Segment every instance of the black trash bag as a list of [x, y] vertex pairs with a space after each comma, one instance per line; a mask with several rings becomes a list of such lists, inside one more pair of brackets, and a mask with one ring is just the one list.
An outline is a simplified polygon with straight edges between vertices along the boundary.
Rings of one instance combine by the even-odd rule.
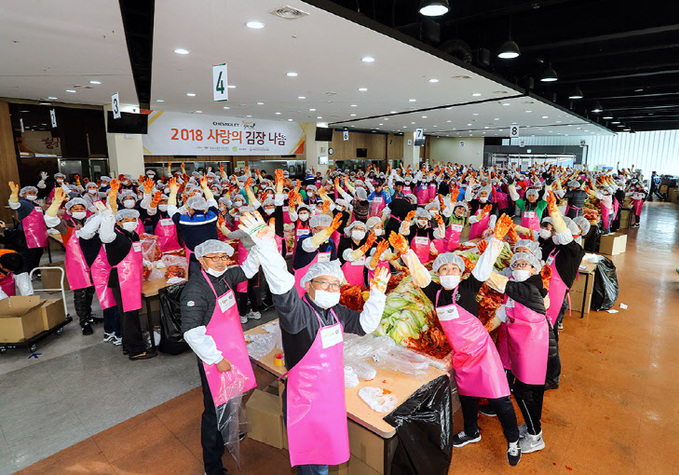
[[188, 345], [184, 340], [181, 325], [180, 296], [187, 282], [183, 282], [166, 287], [159, 290], [160, 308], [161, 336], [159, 347], [159, 351], [173, 355], [181, 354], [189, 349]]
[[583, 246], [586, 252], [599, 252], [600, 242], [601, 237], [603, 234], [603, 227], [600, 221], [596, 226], [592, 226]]
[[597, 263], [592, 299], [592, 308], [596, 311], [607, 310], [613, 307], [617, 299], [619, 291], [619, 287], [616, 268], [613, 262], [605, 257], [604, 257]]
[[446, 374], [420, 388], [406, 401], [383, 419], [396, 428], [398, 443], [393, 458], [391, 469], [391, 475], [410, 475], [417, 474], [428, 475], [447, 474], [450, 466], [452, 454], [452, 442], [451, 438], [453, 421], [452, 417], [451, 380]]

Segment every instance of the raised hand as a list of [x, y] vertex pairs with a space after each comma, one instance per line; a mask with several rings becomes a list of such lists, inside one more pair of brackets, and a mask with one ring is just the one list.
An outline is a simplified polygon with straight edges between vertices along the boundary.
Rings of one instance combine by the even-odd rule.
[[556, 199], [554, 193], [550, 190], [546, 198], [547, 203], [550, 214], [554, 212], [558, 211], [556, 203]]
[[376, 237], [374, 233], [370, 232], [366, 241], [360, 249], [364, 254], [371, 248], [375, 241]]
[[248, 176], [248, 177], [245, 183], [245, 189], [250, 188], [252, 182], [252, 178]]
[[177, 193], [179, 190], [179, 186], [177, 183], [177, 181], [175, 177], [171, 178], [168, 184], [169, 189], [171, 193]]
[[384, 267], [379, 267], [376, 271], [374, 276], [370, 283], [370, 290], [382, 293], [386, 291], [390, 278], [390, 274], [388, 268]]
[[399, 253], [404, 254], [408, 252], [409, 248], [407, 240], [403, 236], [392, 231], [388, 239], [393, 248], [399, 252]]
[[454, 188], [451, 190], [450, 197], [451, 203], [455, 203], [457, 200], [458, 195], [459, 197], [460, 189], [458, 188]]
[[148, 178], [143, 182], [144, 184], [144, 191], [146, 194], [150, 194], [153, 190], [155, 184], [153, 180], [149, 178]]
[[9, 184], [10, 189], [12, 193], [10, 194], [17, 196], [18, 196], [20, 189], [18, 184], [16, 184], [12, 181], [10, 181]]
[[155, 208], [162, 199], [162, 195], [161, 191], [156, 191], [150, 204], [151, 207]]
[[331, 204], [329, 200], [325, 200], [322, 205], [322, 213], [324, 214], [328, 214], [330, 208], [330, 204]]
[[117, 194], [120, 188], [120, 181], [115, 178], [111, 180], [110, 185], [110, 190], [114, 192], [117, 196]]
[[239, 229], [249, 234], [255, 244], [261, 244], [270, 241], [275, 242], [275, 230], [274, 226], [266, 224], [259, 212], [255, 211], [254, 213], [246, 212], [240, 217]]
[[495, 226], [494, 235], [495, 238], [501, 241], [513, 226], [513, 222], [511, 218], [504, 213], [497, 221]]
[[486, 215], [487, 214], [492, 210], [492, 206], [490, 203], [483, 208], [481, 213], [479, 217], [479, 219]]
[[405, 219], [405, 221], [410, 222], [415, 217], [416, 213], [416, 211], [415, 210], [411, 210], [407, 215]]
[[201, 177], [200, 177], [199, 181], [201, 188], [206, 188], [208, 185], [207, 181], [207, 177], [204, 175]]
[[439, 213], [435, 212], [433, 212], [434, 217], [439, 225], [440, 226], [444, 226], [444, 221], [442, 217]]
[[333, 230], [333, 232], [337, 230], [341, 224], [342, 222], [342, 216], [339, 212], [334, 218], [330, 226]]
[[370, 266], [375, 269], [381, 257], [384, 253], [389, 247], [389, 242], [386, 240], [382, 240], [377, 246], [375, 252], [372, 257], [370, 262]]

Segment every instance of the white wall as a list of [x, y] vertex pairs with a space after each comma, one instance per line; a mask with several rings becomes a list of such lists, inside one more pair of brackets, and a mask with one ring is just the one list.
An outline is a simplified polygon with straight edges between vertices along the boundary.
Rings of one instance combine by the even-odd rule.
[[[130, 174], [134, 179], [145, 173], [144, 162], [144, 153], [141, 134], [106, 134], [111, 177], [115, 178], [120, 174]], [[104, 109], [105, 122], [107, 120], [107, 111], [111, 109], [110, 103]], [[131, 110], [125, 110], [125, 112], [131, 112]]]
[[430, 158], [433, 162], [440, 163], [452, 162], [466, 165], [470, 164], [477, 168], [483, 165], [484, 138], [472, 138], [427, 137], [428, 143], [430, 150]]
[[[634, 134], [622, 133], [610, 136], [546, 136], [524, 137], [526, 146], [531, 145], [579, 145], [581, 140], [585, 140], [588, 149], [587, 154], [587, 162], [590, 167], [599, 166], [615, 167], [619, 160], [621, 168], [629, 168], [634, 164], [636, 168], [642, 169], [644, 177], [649, 178], [653, 170], [661, 174], [679, 175], [679, 130], [662, 131], [638, 132]], [[511, 145], [518, 145], [518, 139], [512, 139]], [[503, 140], [504, 145], [509, 144], [509, 140]]]

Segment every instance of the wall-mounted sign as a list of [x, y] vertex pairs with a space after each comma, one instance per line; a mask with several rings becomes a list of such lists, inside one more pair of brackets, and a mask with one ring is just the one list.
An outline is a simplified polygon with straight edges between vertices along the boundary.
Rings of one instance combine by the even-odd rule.
[[55, 109], [50, 109], [50, 115], [52, 128], [57, 128], [57, 122], [56, 118]]
[[216, 102], [224, 101], [228, 101], [228, 90], [227, 71], [227, 67], [226, 63], [213, 66], [213, 100]]
[[514, 125], [510, 126], [510, 137], [513, 138], [517, 138], [519, 137], [520, 129], [518, 125]]
[[460, 147], [464, 147], [465, 143], [464, 141], [460, 141]]
[[347, 130], [343, 130], [343, 141], [348, 141], [349, 139], [349, 131]]
[[305, 135], [299, 123], [253, 119], [245, 120], [240, 118], [157, 111], [153, 111], [148, 117], [148, 132], [143, 138], [144, 153], [148, 155], [291, 155], [304, 153]]
[[525, 138], [524, 140], [523, 138], [519, 140], [519, 147], [524, 147], [525, 145]]
[[111, 105], [112, 103], [112, 110], [113, 118], [116, 119], [120, 119], [121, 117], [121, 113], [119, 99], [119, 95], [117, 92], [112, 95]]
[[585, 140], [581, 140], [580, 142], [580, 146], [583, 147], [586, 145], [586, 141]]

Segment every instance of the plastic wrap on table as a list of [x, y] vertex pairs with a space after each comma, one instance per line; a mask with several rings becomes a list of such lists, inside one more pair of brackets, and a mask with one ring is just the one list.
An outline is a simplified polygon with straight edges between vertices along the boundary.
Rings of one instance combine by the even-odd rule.
[[278, 322], [270, 322], [262, 327], [267, 332], [258, 334], [251, 334], [246, 337], [249, 341], [247, 348], [249, 356], [254, 359], [260, 359], [268, 354], [276, 348], [282, 348], [280, 327], [278, 326]]
[[391, 474], [396, 475], [426, 474], [430, 475], [447, 474], [450, 466], [452, 454], [452, 426], [451, 381], [446, 374], [423, 386], [384, 419], [388, 423], [396, 428], [398, 443], [392, 461]]
[[381, 413], [389, 413], [395, 408], [398, 402], [396, 396], [392, 394], [390, 390], [386, 388], [370, 387], [367, 386], [360, 389], [358, 392], [359, 397], [375, 411]]
[[613, 262], [609, 259], [603, 256], [596, 264], [595, 277], [592, 299], [592, 308], [596, 311], [607, 310], [613, 307], [618, 297], [619, 287], [617, 276], [617, 269]]
[[165, 266], [165, 278], [168, 279], [175, 277], [182, 278], [188, 278], [188, 266], [187, 259], [184, 257], [171, 254], [166, 254], [162, 256], [161, 260]]
[[181, 312], [180, 297], [186, 283], [183, 283], [177, 284], [162, 288], [158, 291], [160, 304], [161, 339], [159, 346], [159, 350], [164, 353], [175, 355], [185, 352], [190, 348], [183, 338], [183, 333], [181, 330]]
[[354, 370], [351, 366], [346, 366], [345, 364], [344, 371], [345, 388], [351, 388], [355, 387], [359, 384], [359, 380], [357, 375]]
[[145, 260], [150, 262], [154, 262], [161, 259], [162, 255], [162, 251], [159, 242], [158, 236], [151, 234], [142, 233], [140, 236], [140, 240], [142, 248], [142, 255]]
[[402, 347], [396, 346], [389, 349], [385, 348], [379, 349], [374, 356], [375, 368], [382, 368], [409, 374], [415, 377], [423, 377], [430, 365], [429, 358]]
[[215, 406], [217, 418], [217, 424], [227, 449], [231, 454], [240, 468], [239, 456], [240, 454], [240, 434], [241, 420], [243, 412], [241, 406], [245, 377], [237, 367], [232, 366], [230, 371], [220, 373], [221, 380], [218, 398], [216, 398]]
[[375, 378], [377, 373], [375, 368], [374, 368], [369, 364], [365, 362], [358, 359], [352, 358], [347, 359], [345, 356], [345, 368], [351, 368], [356, 376], [362, 379], [367, 381], [371, 380]]
[[163, 272], [154, 266], [148, 267], [149, 271], [150, 272], [146, 273], [146, 267], [144, 270], [144, 281], [151, 281], [161, 279], [163, 279], [165, 276]]

